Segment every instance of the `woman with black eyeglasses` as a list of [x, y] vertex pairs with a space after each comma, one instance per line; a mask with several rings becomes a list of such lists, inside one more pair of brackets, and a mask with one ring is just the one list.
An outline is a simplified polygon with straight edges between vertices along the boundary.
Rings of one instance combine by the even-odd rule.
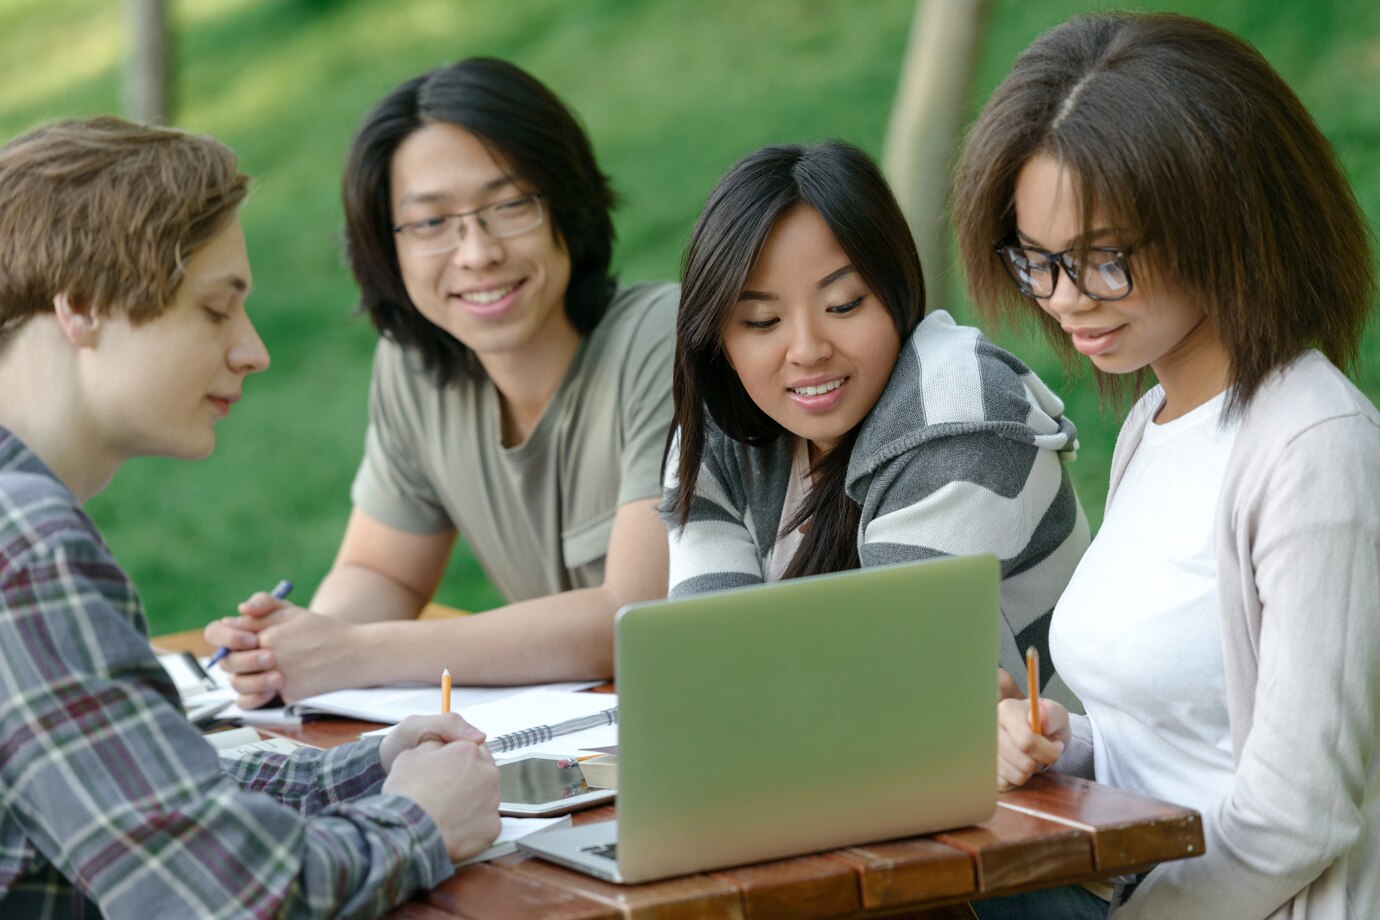
[[[1158, 381], [1132, 408], [1116, 447], [1105, 521], [1054, 613], [1050, 642], [1054, 663], [1088, 711], [1078, 717], [1047, 701], [1038, 736], [1019, 700], [1000, 703], [999, 773], [1006, 788], [1049, 766], [1197, 808], [1204, 815], [1205, 855], [1163, 865], [1116, 894], [1123, 917], [1377, 917], [1380, 903], [1380, 414], [1338, 369], [1354, 362], [1376, 290], [1375, 261], [1366, 224], [1330, 146], [1290, 89], [1252, 47], [1214, 26], [1173, 15], [1095, 14], [1048, 31], [1020, 56], [971, 131], [955, 182], [959, 237], [975, 301], [993, 315], [1037, 315], [1059, 348], [1087, 356], [1109, 396]], [[1106, 916], [1109, 904], [1080, 887], [973, 905], [982, 917]]]

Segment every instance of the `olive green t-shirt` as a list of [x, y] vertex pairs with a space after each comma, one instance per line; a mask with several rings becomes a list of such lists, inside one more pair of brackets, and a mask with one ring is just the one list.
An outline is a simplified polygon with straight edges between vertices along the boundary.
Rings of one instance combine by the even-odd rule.
[[499, 396], [489, 380], [464, 378], [440, 388], [416, 355], [387, 340], [380, 340], [375, 355], [364, 456], [353, 483], [352, 500], [359, 509], [384, 524], [410, 533], [428, 534], [457, 529], [500, 592], [510, 602], [602, 584], [608, 542], [616, 509], [627, 502], [661, 497], [661, 457], [672, 418], [671, 386], [678, 287], [667, 282], [618, 287], [608, 310], [596, 328], [583, 338], [568, 372], [526, 442], [510, 448], [502, 447]]

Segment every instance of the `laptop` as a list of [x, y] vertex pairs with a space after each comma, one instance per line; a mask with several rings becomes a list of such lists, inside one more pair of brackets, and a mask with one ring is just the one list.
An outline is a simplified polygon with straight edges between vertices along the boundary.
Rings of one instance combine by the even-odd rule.
[[617, 819], [529, 835], [517, 843], [526, 852], [613, 882], [635, 883], [969, 825], [990, 818], [995, 808], [999, 564], [989, 555], [937, 559], [803, 578], [686, 598], [628, 605], [616, 620], [616, 679], [620, 702]]

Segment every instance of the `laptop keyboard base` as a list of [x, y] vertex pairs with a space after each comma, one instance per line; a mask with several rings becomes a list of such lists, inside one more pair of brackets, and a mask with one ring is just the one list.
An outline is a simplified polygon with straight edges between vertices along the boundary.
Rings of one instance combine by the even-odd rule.
[[616, 861], [617, 857], [617, 842], [609, 844], [594, 845], [581, 848], [581, 851], [597, 856]]

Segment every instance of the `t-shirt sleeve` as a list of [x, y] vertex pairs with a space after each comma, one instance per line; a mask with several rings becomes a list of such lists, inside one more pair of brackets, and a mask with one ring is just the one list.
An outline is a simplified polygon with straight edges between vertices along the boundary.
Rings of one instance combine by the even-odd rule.
[[617, 501], [620, 506], [629, 502], [661, 497], [661, 465], [667, 437], [673, 419], [672, 370], [674, 359], [674, 321], [679, 289], [673, 285], [660, 286], [652, 295], [653, 300], [631, 340], [620, 395], [623, 407], [623, 427], [624, 449], [620, 460], [621, 472]]
[[429, 436], [422, 426], [419, 389], [432, 386], [421, 367], [408, 359], [406, 353], [395, 344], [381, 339], [375, 353], [369, 400], [369, 421], [365, 437], [364, 453], [350, 492], [355, 507], [389, 527], [415, 534], [440, 533], [455, 527], [442, 504], [422, 458], [431, 453], [425, 439]]

